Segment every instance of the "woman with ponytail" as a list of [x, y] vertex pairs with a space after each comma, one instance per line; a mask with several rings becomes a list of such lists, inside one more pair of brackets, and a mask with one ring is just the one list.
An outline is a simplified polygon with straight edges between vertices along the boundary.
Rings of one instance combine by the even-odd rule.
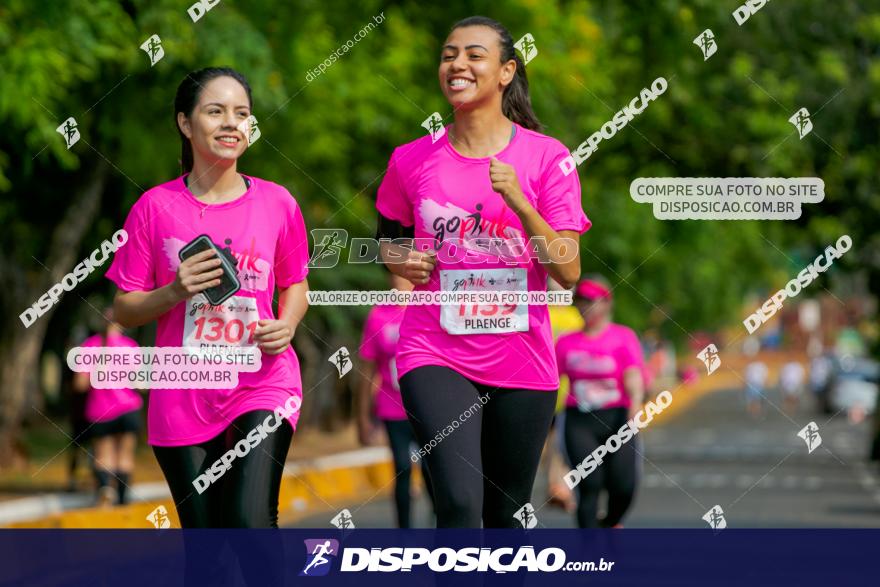
[[[133, 206], [124, 225], [130, 241], [117, 251], [107, 275], [118, 287], [114, 309], [117, 322], [128, 328], [158, 321], [155, 346], [198, 348], [256, 347], [261, 351], [259, 371], [238, 373], [238, 385], [225, 389], [151, 389], [148, 410], [148, 439], [167, 480], [182, 527], [277, 527], [278, 498], [283, 467], [298, 417], [302, 390], [298, 360], [289, 343], [306, 310], [308, 241], [300, 206], [283, 186], [237, 172], [237, 161], [247, 148], [252, 101], [250, 88], [243, 75], [229, 68], [207, 68], [187, 74], [178, 87], [174, 107], [175, 123], [181, 138], [183, 175], [146, 191]], [[223, 271], [216, 249], [229, 260], [241, 287], [218, 303], [209, 303], [204, 290], [220, 285]], [[181, 248], [206, 234], [216, 246], [180, 260]], [[278, 316], [273, 312], [273, 298], [277, 292]], [[233, 463], [228, 458], [231, 450], [237, 457]]]
[[[440, 89], [453, 107], [454, 122], [443, 130], [394, 149], [377, 198], [379, 237], [398, 240], [381, 244], [382, 258], [390, 270], [415, 284], [415, 291], [545, 291], [548, 274], [566, 288], [572, 287], [581, 275], [577, 239], [591, 225], [582, 209], [578, 174], [563, 175], [558, 163], [569, 154], [561, 142], [539, 133], [540, 124], [531, 107], [524, 64], [515, 52], [511, 35], [500, 23], [485, 17], [470, 17], [455, 24], [442, 47], [439, 68]], [[531, 527], [534, 523], [528, 504], [541, 453], [554, 411], [558, 381], [547, 305], [523, 304], [414, 305], [407, 308], [401, 327], [396, 362], [403, 403], [432, 478], [438, 527]]]

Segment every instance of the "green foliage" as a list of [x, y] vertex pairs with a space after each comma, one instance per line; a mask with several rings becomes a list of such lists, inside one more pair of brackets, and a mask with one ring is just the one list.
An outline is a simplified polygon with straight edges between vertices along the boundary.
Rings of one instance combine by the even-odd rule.
[[[786, 253], [798, 249], [815, 252], [848, 231], [860, 252], [852, 259], [872, 269], [879, 243], [873, 233], [880, 205], [876, 196], [880, 70], [876, 59], [880, 30], [878, 2], [779, 2], [768, 5], [739, 27], [730, 14], [733, 5], [710, 0], [612, 3], [599, 1], [415, 2], [221, 2], [194, 24], [180, 2], [85, 0], [39, 3], [11, 0], [0, 8], [0, 117], [8, 134], [0, 142], [0, 189], [6, 194], [0, 204], [0, 222], [15, 257], [28, 267], [44, 253], [45, 235], [64, 211], [70, 170], [100, 154], [114, 164], [112, 188], [105, 196], [101, 218], [81, 247], [85, 254], [122, 222], [132, 202], [146, 189], [177, 175], [179, 144], [171, 103], [178, 82], [187, 71], [210, 65], [230, 65], [245, 73], [251, 83], [263, 138], [242, 158], [240, 169], [285, 185], [302, 205], [308, 227], [343, 227], [353, 236], [371, 236], [375, 229], [374, 197], [393, 147], [421, 136], [420, 123], [432, 112], [451, 113], [436, 84], [441, 41], [454, 21], [477, 12], [505, 22], [515, 40], [529, 31], [540, 52], [528, 68], [534, 106], [548, 133], [573, 149], [659, 75], [669, 80], [669, 90], [580, 167], [584, 208], [595, 225], [582, 239], [583, 270], [605, 273], [616, 287], [618, 318], [637, 328], [648, 327], [651, 315], [667, 316], [661, 329], [678, 340], [695, 330], [717, 328], [739, 321], [743, 295], [756, 288], [776, 286], [791, 273]], [[655, 221], [650, 206], [632, 202], [628, 187], [633, 178], [653, 176], [819, 176], [826, 182], [826, 201], [806, 208], [803, 219], [792, 222]], [[386, 278], [376, 266], [347, 266], [310, 274], [312, 289], [382, 288]], [[365, 308], [314, 308], [306, 319], [314, 332], [335, 332], [354, 340]], [[383, 11], [385, 19], [310, 83], [305, 76]], [[814, 133], [799, 141], [787, 119], [802, 105], [813, 113]], [[71, 114], [79, 122], [83, 140], [68, 152], [55, 128]], [[715, 32], [719, 52], [706, 62], [691, 41], [707, 27]], [[166, 56], [152, 68], [139, 45], [154, 32], [161, 36]], [[103, 288], [96, 273], [89, 282]]]

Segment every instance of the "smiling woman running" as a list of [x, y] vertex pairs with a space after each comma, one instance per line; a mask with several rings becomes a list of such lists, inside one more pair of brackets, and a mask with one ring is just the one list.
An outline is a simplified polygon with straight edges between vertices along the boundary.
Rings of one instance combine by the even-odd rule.
[[[237, 172], [237, 160], [247, 148], [246, 124], [252, 105], [250, 88], [242, 75], [229, 68], [207, 68], [188, 74], [177, 89], [174, 112], [182, 142], [184, 175], [145, 192], [135, 203], [124, 225], [131, 239], [117, 253], [107, 275], [119, 287], [114, 306], [118, 323], [129, 328], [157, 320], [156, 347], [257, 346], [262, 352], [259, 372], [240, 372], [238, 386], [231, 389], [154, 389], [149, 393], [148, 438], [169, 485], [183, 527], [277, 527], [278, 496], [283, 467], [299, 412], [280, 418], [276, 408], [297, 406], [302, 394], [298, 361], [289, 343], [306, 310], [308, 243], [300, 207], [283, 186]], [[203, 291], [220, 283], [220, 260], [210, 249], [179, 261], [180, 248], [204, 233], [236, 261], [241, 290], [219, 305], [208, 304]], [[228, 451], [252, 440], [248, 433], [267, 422], [276, 428], [261, 439], [260, 447], [237, 459], [213, 484], [199, 491], [193, 482]], [[273, 313], [272, 302], [278, 288], [278, 319]]]
[[[574, 285], [580, 273], [577, 239], [591, 225], [581, 208], [581, 191], [577, 174], [563, 175], [558, 164], [569, 152], [559, 141], [535, 131], [540, 127], [530, 104], [524, 64], [515, 52], [510, 34], [500, 23], [482, 16], [456, 22], [443, 46], [439, 68], [440, 88], [454, 109], [455, 122], [438, 141], [430, 135], [395, 149], [378, 192], [379, 236], [387, 238], [415, 238], [413, 250], [388, 242], [381, 244], [383, 259], [391, 271], [416, 284], [416, 291], [454, 290], [545, 291], [548, 273], [566, 288]], [[469, 306], [415, 305], [408, 307], [401, 327], [396, 360], [403, 402], [424, 452], [436, 496], [437, 527], [518, 527], [517, 512], [529, 502], [541, 451], [554, 411], [558, 382], [547, 305], [522, 304]], [[522, 242], [536, 236], [542, 263], [522, 256]]]

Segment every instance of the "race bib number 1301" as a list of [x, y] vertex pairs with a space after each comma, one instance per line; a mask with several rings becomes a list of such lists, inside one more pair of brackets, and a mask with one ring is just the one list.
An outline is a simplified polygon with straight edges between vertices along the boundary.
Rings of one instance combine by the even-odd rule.
[[202, 293], [188, 299], [186, 310], [182, 346], [189, 347], [209, 348], [215, 346], [255, 346], [254, 336], [259, 320], [256, 298], [234, 296], [217, 306], [210, 304]]

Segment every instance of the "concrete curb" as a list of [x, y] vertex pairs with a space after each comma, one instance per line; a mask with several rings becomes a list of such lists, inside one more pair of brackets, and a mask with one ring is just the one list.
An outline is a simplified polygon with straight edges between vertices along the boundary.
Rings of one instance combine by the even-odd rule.
[[[279, 518], [284, 524], [322, 510], [331, 510], [345, 500], [368, 491], [372, 493], [390, 491], [394, 476], [390, 450], [386, 447], [371, 447], [285, 465], [279, 496]], [[93, 494], [78, 493], [74, 494], [56, 493], [7, 501], [0, 504], [0, 527], [17, 528], [153, 528], [147, 517], [160, 504], [167, 510], [173, 528], [181, 527], [166, 482], [153, 482], [133, 485], [131, 494], [133, 503], [123, 506], [104, 508], [95, 507]]]

